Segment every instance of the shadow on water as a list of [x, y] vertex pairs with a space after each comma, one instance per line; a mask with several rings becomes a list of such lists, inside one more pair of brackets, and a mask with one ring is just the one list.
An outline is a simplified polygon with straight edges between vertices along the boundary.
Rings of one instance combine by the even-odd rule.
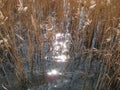
[[9, 79], [9, 84], [7, 80], [6, 81], [6, 76], [1, 75], [0, 78], [1, 82], [0, 80], [0, 86], [1, 84], [0, 89], [1, 90], [29, 90], [27, 89], [34, 86], [38, 86], [44, 84], [46, 81], [44, 77], [44, 75], [40, 75], [29, 73], [28, 72], [28, 76], [26, 80], [18, 81], [18, 80], [15, 74], [11, 73], [10, 75], [10, 72], [7, 78]]

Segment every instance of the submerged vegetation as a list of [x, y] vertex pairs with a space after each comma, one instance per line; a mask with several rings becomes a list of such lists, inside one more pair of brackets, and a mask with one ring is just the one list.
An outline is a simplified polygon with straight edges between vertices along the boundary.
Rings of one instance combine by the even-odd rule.
[[[47, 83], [46, 74], [48, 70], [48, 61], [52, 59], [51, 53], [54, 49], [52, 45], [53, 41], [53, 36], [57, 33], [67, 33], [71, 35], [70, 39], [69, 52], [65, 53], [65, 55], [69, 53], [70, 59], [66, 62], [67, 64], [62, 68], [62, 72], [63, 76], [67, 75], [67, 72], [71, 72], [68, 74], [73, 74], [72, 79], [75, 73], [79, 73], [77, 75], [81, 76], [80, 79], [84, 78], [83, 84], [79, 83], [83, 89], [76, 89], [79, 90], [120, 90], [120, 10], [120, 0], [0, 0], [0, 83], [1, 88], [7, 90], [7, 88], [15, 87], [17, 83], [21, 83], [22, 86], [34, 85], [30, 77], [36, 75], [38, 75], [40, 79], [38, 81], [44, 81], [39, 84]], [[75, 80], [73, 80], [70, 85], [75, 83]], [[90, 84], [93, 83], [93, 84], [90, 88], [88, 84]], [[68, 90], [72, 90], [71, 87], [68, 87]], [[90, 78], [94, 78], [91, 83]], [[54, 62], [53, 65], [56, 66], [56, 62]], [[55, 75], [58, 72], [54, 71]]]

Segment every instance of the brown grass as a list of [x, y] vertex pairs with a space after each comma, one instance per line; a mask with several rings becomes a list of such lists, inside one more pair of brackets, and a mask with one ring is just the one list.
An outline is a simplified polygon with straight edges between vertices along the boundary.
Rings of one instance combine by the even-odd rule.
[[[51, 42], [54, 30], [47, 31], [47, 30], [40, 27], [40, 25], [46, 24], [51, 25], [55, 25], [56, 27], [56, 32], [63, 32], [65, 28], [67, 22], [66, 22], [68, 18], [64, 15], [66, 15], [69, 4], [70, 4], [70, 8], [69, 13], [70, 23], [68, 28], [70, 33], [71, 33], [72, 37], [71, 55], [75, 55], [77, 52], [77, 56], [86, 55], [84, 54], [88, 53], [86, 57], [87, 59], [85, 60], [89, 60], [90, 64], [94, 61], [94, 56], [96, 55], [100, 57], [96, 60], [101, 63], [100, 64], [99, 70], [100, 70], [95, 90], [103, 90], [107, 87], [110, 90], [110, 88], [117, 88], [111, 90], [119, 90], [120, 88], [120, 11], [119, 13], [120, 7], [120, 0], [110, 0], [112, 2], [109, 3], [106, 1], [110, 1], [108, 0], [92, 0], [96, 2], [94, 3], [96, 4], [91, 5], [91, 0], [66, 0], [66, 7], [64, 7], [64, 3], [63, 0], [8, 0], [0, 0], [0, 40], [3, 41], [0, 45], [0, 50], [4, 51], [7, 50], [7, 52], [11, 57], [11, 61], [15, 66], [16, 67], [15, 72], [19, 80], [23, 80], [27, 76], [25, 71], [24, 68], [24, 61], [20, 52], [19, 51], [20, 45], [25, 43], [26, 42], [27, 55], [26, 56], [31, 72], [34, 72], [36, 64], [35, 57], [34, 59], [34, 54], [36, 53], [41, 57], [40, 62], [42, 62], [41, 66], [39, 67], [42, 67], [41, 71], [45, 73], [45, 62], [44, 57], [45, 55], [43, 42], [46, 41]], [[82, 16], [82, 24], [81, 28], [79, 25], [81, 16], [83, 6], [84, 8], [85, 15]], [[44, 38], [43, 34], [41, 34], [45, 31], [48, 37]], [[96, 36], [95, 43], [93, 46], [93, 41]], [[50, 20], [54, 17], [56, 20], [54, 21]], [[7, 42], [4, 41], [3, 38], [7, 39]], [[5, 56], [1, 56], [1, 61], [3, 57]], [[27, 36], [25, 35], [27, 32]], [[51, 46], [47, 47], [50, 48]]]

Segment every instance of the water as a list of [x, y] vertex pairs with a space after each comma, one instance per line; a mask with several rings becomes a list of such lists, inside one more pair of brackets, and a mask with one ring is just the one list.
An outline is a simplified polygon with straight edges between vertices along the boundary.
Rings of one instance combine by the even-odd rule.
[[[87, 57], [92, 55], [92, 51], [88, 56], [76, 55], [70, 55], [71, 52], [70, 51], [72, 43], [72, 37], [70, 31], [69, 33], [70, 17], [70, 3], [67, 4], [67, 0], [63, 0], [64, 2], [64, 6], [63, 4], [64, 9], [64, 13], [65, 21], [61, 22], [63, 24], [61, 29], [64, 29], [59, 32], [56, 33], [57, 29], [57, 26], [55, 22], [55, 17], [52, 17], [55, 15], [49, 17], [50, 19], [50, 25], [49, 22], [47, 24], [43, 24], [39, 27], [41, 27], [43, 31], [42, 34], [42, 38], [45, 40], [41, 42], [43, 47], [43, 53], [44, 53], [43, 57], [41, 57], [41, 53], [39, 49], [38, 50], [39, 44], [39, 43], [34, 42], [33, 45], [33, 53], [34, 53], [31, 58], [32, 60], [32, 62], [30, 62], [30, 60], [29, 56], [31, 56], [31, 52], [28, 50], [32, 47], [27, 46], [29, 45], [29, 37], [30, 33], [28, 29], [28, 31], [24, 33], [24, 39], [23, 43], [19, 38], [16, 42], [19, 48], [19, 52], [21, 55], [24, 62], [24, 66], [26, 74], [30, 84], [25, 88], [20, 87], [18, 82], [11, 76], [16, 76], [12, 74], [7, 76], [9, 76], [10, 83], [13, 83], [14, 88], [18, 89], [18, 88], [22, 90], [22, 89], [27, 90], [93, 90], [95, 89], [96, 81], [98, 80], [96, 80], [98, 69], [99, 66], [96, 65], [100, 64], [95, 61], [93, 62], [91, 68], [89, 64], [91, 62], [87, 61], [89, 58], [90, 57]], [[80, 19], [79, 17], [78, 29], [82, 29], [84, 25], [85, 21], [84, 22], [85, 16], [85, 11], [83, 6], [79, 12]], [[95, 43], [98, 31], [98, 26], [97, 28], [92, 41], [92, 48], [95, 47]], [[82, 38], [82, 33], [78, 42], [81, 45], [80, 50], [82, 50], [84, 46]], [[48, 37], [47, 33], [51, 33], [52, 31], [52, 41], [45, 41]], [[15, 28], [24, 28], [18, 21], [18, 26]], [[17, 34], [21, 36], [22, 36], [22, 32], [19, 31], [15, 33]], [[5, 80], [6, 81], [8, 81], [4, 78], [1, 83]], [[41, 17], [43, 17], [42, 13], [42, 9], [41, 12]], [[35, 38], [35, 36], [33, 33], [32, 37]], [[44, 70], [43, 71], [43, 66], [46, 69]], [[34, 67], [32, 68], [31, 66], [33, 65]], [[51, 47], [48, 46], [51, 45]], [[96, 59], [94, 58], [93, 58], [94, 60]], [[34, 61], [34, 65], [33, 63]], [[32, 75], [31, 73], [32, 71]]]

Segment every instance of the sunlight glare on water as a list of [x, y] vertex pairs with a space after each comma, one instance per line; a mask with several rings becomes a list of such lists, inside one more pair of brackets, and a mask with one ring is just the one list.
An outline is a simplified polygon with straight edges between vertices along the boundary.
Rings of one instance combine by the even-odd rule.
[[52, 76], [56, 75], [60, 75], [62, 74], [55, 69], [52, 70], [46, 73], [50, 76], [51, 76], [54, 75]]
[[58, 60], [54, 60], [57, 62], [66, 62], [67, 58], [67, 56], [65, 55], [62, 55], [58, 56], [53, 57]]

